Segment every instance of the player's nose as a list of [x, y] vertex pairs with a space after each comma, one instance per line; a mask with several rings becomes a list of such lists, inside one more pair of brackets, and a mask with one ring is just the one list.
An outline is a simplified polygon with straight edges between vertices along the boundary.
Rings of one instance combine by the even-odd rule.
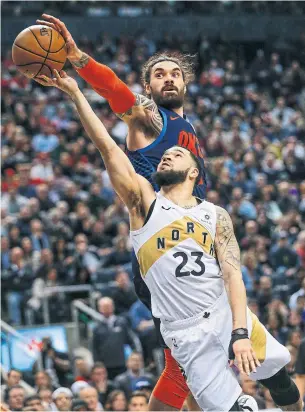
[[170, 154], [163, 156], [163, 162], [170, 161], [172, 160], [172, 158]]
[[175, 83], [174, 82], [171, 76], [169, 75], [171, 74], [166, 74], [164, 77], [164, 84], [166, 85], [171, 84]]

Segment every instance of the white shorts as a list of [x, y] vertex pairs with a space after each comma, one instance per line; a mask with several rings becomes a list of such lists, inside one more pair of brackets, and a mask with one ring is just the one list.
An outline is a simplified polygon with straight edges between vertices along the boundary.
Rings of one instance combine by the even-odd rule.
[[[225, 291], [213, 306], [202, 313], [191, 318], [180, 321], [169, 322], [161, 321], [161, 333], [173, 356], [183, 369], [186, 375], [188, 385], [198, 404], [205, 411], [229, 411], [237, 400], [242, 391], [237, 378], [228, 363], [228, 350], [232, 329], [232, 314]], [[270, 378], [290, 361], [289, 351], [272, 337], [252, 312], [248, 308], [247, 319], [247, 325], [253, 348], [262, 365], [258, 368], [256, 373], [251, 373], [250, 378], [254, 380]]]

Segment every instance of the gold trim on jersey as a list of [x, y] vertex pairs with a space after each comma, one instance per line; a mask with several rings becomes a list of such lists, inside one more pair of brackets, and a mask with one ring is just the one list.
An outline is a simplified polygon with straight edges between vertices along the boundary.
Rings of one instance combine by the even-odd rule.
[[252, 343], [252, 347], [258, 359], [261, 363], [263, 363], [266, 357], [266, 348], [267, 338], [265, 330], [262, 325], [258, 319], [256, 315], [254, 315], [251, 311], [252, 325], [252, 331], [250, 339]]
[[137, 256], [142, 276], [145, 276], [150, 268], [157, 260], [174, 247], [186, 239], [194, 239], [202, 249], [208, 254], [215, 257], [214, 246], [214, 242], [208, 230], [199, 222], [188, 217], [181, 217], [181, 218], [171, 223], [160, 230], [156, 233], [142, 245], [137, 254]]

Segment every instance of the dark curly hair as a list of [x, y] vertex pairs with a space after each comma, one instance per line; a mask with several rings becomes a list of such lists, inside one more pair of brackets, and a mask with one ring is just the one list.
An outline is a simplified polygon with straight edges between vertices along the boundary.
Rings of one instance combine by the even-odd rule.
[[141, 75], [141, 80], [144, 85], [150, 81], [150, 77], [152, 68], [155, 64], [165, 61], [171, 61], [177, 64], [180, 68], [182, 72], [183, 78], [186, 84], [194, 80], [195, 74], [195, 56], [190, 54], [184, 54], [179, 52], [163, 51], [162, 52], [158, 52], [151, 56], [145, 64], [143, 65]]

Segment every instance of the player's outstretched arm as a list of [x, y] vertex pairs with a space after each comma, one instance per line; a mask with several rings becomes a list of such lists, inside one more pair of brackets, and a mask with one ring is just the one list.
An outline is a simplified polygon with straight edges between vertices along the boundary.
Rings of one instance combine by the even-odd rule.
[[227, 211], [220, 207], [216, 206], [217, 212], [217, 218], [215, 244], [215, 248], [218, 260], [223, 276], [232, 312], [233, 322], [233, 329], [229, 356], [232, 361], [235, 355], [238, 364], [239, 370], [248, 374], [252, 371], [255, 371], [259, 363], [253, 350], [248, 336], [247, 327], [247, 304], [245, 287], [242, 278], [240, 258], [240, 250], [234, 232], [233, 224]]
[[145, 216], [148, 209], [155, 197], [155, 195], [152, 187], [147, 180], [136, 174], [134, 169], [128, 158], [125, 154], [110, 136], [105, 127], [92, 109], [85, 97], [80, 90], [76, 81], [70, 77], [63, 71], [60, 74], [54, 69], [54, 78], [52, 79], [42, 75], [38, 77], [39, 81], [47, 82], [49, 86], [54, 86], [69, 94], [75, 104], [82, 123], [88, 135], [101, 154], [115, 190], [129, 209], [130, 215], [136, 217]]
[[78, 48], [71, 34], [63, 22], [59, 19], [53, 16], [44, 13], [41, 17], [45, 20], [37, 20], [37, 23], [49, 26], [60, 32], [66, 41], [67, 53], [68, 58], [77, 71], [80, 76], [93, 87], [96, 92], [107, 99], [113, 111], [124, 121], [128, 123], [136, 119], [145, 124], [146, 128], [151, 129], [151, 134], [156, 136], [161, 132], [163, 125], [163, 119], [159, 112], [156, 104], [150, 99], [144, 96], [132, 93], [126, 84], [120, 80], [116, 74], [107, 66], [97, 62], [92, 58]]

